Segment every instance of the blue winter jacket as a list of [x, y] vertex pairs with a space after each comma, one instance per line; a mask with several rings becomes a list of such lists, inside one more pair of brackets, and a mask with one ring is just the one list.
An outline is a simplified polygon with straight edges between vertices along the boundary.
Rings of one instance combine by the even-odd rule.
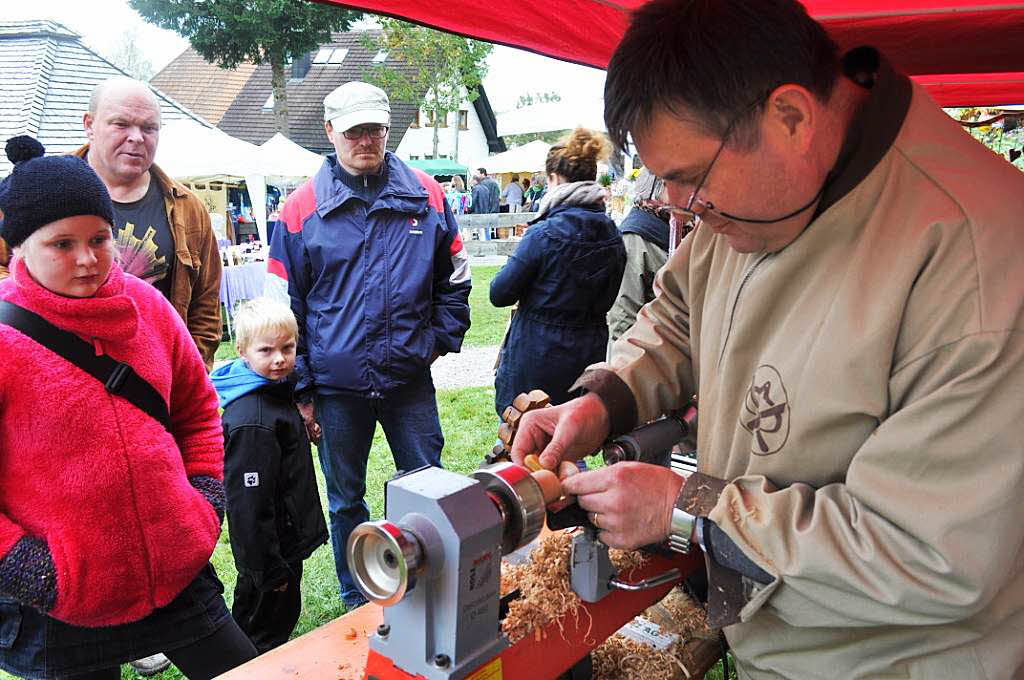
[[299, 325], [296, 367], [297, 391], [315, 387], [317, 391], [378, 398], [426, 376], [434, 356], [459, 351], [470, 320], [468, 300], [471, 284], [468, 260], [455, 221], [438, 182], [387, 152], [385, 184], [371, 206], [334, 175], [335, 154], [328, 156], [318, 173], [288, 198], [271, 242], [268, 264], [270, 285], [286, 291]]
[[508, 332], [496, 377], [496, 410], [500, 415], [519, 393], [538, 388], [546, 391], [556, 405], [569, 399], [568, 389], [588, 365], [604, 359], [608, 336], [606, 315], [617, 295], [625, 264], [625, 247], [613, 221], [604, 214], [603, 206], [556, 206], [527, 230], [515, 253], [491, 282], [490, 299], [495, 306], [519, 305]]

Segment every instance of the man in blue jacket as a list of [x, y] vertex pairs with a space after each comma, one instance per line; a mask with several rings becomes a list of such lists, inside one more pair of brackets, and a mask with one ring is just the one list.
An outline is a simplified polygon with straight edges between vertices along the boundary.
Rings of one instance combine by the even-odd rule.
[[327, 484], [332, 545], [343, 599], [350, 609], [365, 602], [348, 569], [344, 550], [351, 530], [370, 516], [364, 500], [367, 457], [377, 422], [382, 425], [398, 470], [412, 470], [428, 464], [439, 466], [443, 440], [429, 365], [440, 355], [459, 351], [470, 321], [468, 300], [471, 284], [468, 261], [454, 217], [437, 182], [385, 151], [391, 111], [387, 94], [370, 84], [354, 81], [338, 87], [325, 98], [325, 130], [335, 149], [315, 176], [290, 196], [281, 212], [282, 225], [274, 231], [268, 264], [268, 291], [287, 292], [300, 329], [296, 364], [298, 403], [312, 439], [319, 437], [319, 456]]

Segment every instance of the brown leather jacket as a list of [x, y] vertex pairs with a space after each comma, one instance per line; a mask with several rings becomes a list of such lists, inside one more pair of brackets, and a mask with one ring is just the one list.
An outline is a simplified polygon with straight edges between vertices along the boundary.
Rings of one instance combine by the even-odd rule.
[[[9, 275], [8, 267], [10, 258], [10, 253], [5, 241], [0, 237], [0, 281]], [[0, 217], [2, 217], [2, 213], [0, 213]]]
[[[212, 367], [214, 356], [222, 336], [220, 305], [220, 293], [222, 266], [218, 247], [207, 209], [202, 202], [182, 185], [169, 177], [154, 164], [151, 168], [152, 177], [157, 181], [164, 196], [167, 214], [175, 246], [176, 263], [171, 269], [170, 302], [184, 321], [208, 368]], [[85, 159], [89, 148], [87, 144], [71, 154]]]

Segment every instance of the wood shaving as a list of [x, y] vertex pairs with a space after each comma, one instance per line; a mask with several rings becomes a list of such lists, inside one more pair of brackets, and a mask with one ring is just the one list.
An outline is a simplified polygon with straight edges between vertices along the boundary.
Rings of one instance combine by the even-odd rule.
[[[547, 535], [531, 553], [526, 563], [516, 565], [502, 564], [501, 593], [505, 594], [519, 589], [520, 597], [510, 602], [508, 613], [502, 623], [502, 631], [512, 644], [531, 634], [539, 641], [545, 634], [543, 629], [553, 622], [558, 621], [559, 629], [565, 635], [560, 619], [567, 614], [573, 615], [578, 625], [581, 614], [589, 616], [580, 599], [571, 589], [569, 570], [572, 534], [560, 531]], [[628, 578], [631, 571], [645, 564], [649, 558], [640, 552], [632, 551], [610, 550], [610, 559], [620, 573]]]
[[678, 660], [670, 653], [658, 651], [651, 646], [616, 633], [592, 651], [593, 680], [674, 680], [680, 676], [682, 668]]
[[502, 565], [501, 592], [506, 593], [518, 589], [521, 595], [509, 604], [508, 614], [502, 622], [502, 631], [512, 644], [531, 634], [540, 639], [544, 627], [568, 613], [578, 616], [581, 605], [580, 599], [571, 589], [569, 578], [570, 536], [562, 532], [556, 532], [546, 536], [531, 553], [529, 561], [518, 565]]
[[344, 638], [347, 640], [354, 640], [359, 636], [358, 632], [355, 628], [351, 627], [344, 633]]
[[594, 680], [675, 680], [700, 676], [717, 660], [718, 644], [717, 634], [708, 627], [705, 610], [694, 602], [680, 589], [676, 587], [662, 601], [653, 605], [644, 612], [643, 617], [659, 625], [662, 632], [678, 635], [679, 639], [665, 650], [660, 651], [649, 645], [620, 634], [612, 636], [593, 651]]

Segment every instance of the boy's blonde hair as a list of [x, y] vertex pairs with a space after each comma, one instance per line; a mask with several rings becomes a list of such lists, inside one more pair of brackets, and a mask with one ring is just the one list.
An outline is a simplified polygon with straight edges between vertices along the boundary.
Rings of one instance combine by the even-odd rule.
[[295, 317], [289, 306], [281, 302], [265, 297], [259, 297], [242, 302], [236, 309], [234, 317], [236, 340], [236, 347], [239, 352], [244, 351], [255, 338], [267, 332], [282, 333], [288, 333], [297, 339], [298, 329]]

